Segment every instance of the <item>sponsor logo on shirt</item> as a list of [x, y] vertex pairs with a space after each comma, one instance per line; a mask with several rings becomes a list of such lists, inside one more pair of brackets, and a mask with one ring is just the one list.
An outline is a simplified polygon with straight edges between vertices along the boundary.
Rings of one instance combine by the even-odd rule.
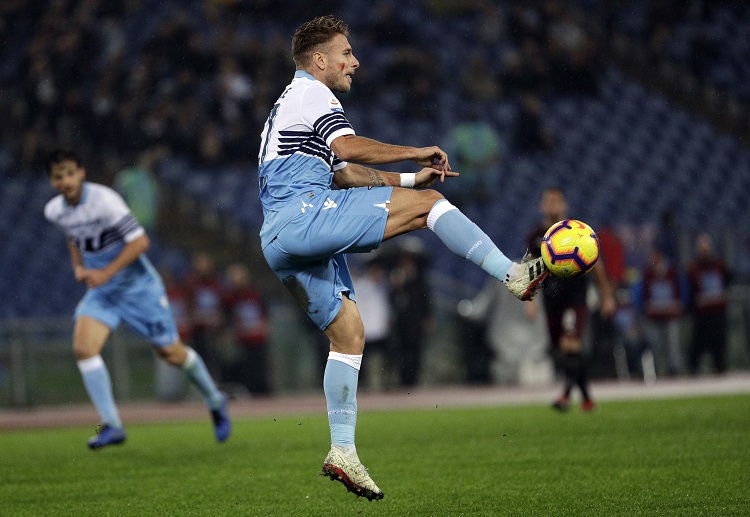
[[339, 101], [335, 97], [331, 97], [328, 101], [329, 106], [332, 112], [343, 112], [343, 109]]

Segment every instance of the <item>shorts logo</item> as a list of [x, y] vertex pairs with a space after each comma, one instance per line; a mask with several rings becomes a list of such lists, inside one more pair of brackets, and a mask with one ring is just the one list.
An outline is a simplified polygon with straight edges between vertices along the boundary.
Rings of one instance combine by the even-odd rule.
[[302, 205], [301, 212], [304, 213], [306, 212], [306, 208], [310, 207], [313, 208], [314, 206], [313, 204], [307, 203], [306, 204], [304, 200], [300, 200], [302, 201]]
[[381, 203], [377, 203], [372, 206], [374, 206], [380, 208], [381, 208], [387, 212], [389, 212], [389, 209], [387, 205], [388, 204], [390, 203], [390, 200], [385, 201], [387, 202]]
[[331, 201], [330, 196], [324, 203], [323, 210], [326, 210], [335, 208], [338, 206], [332, 199]]

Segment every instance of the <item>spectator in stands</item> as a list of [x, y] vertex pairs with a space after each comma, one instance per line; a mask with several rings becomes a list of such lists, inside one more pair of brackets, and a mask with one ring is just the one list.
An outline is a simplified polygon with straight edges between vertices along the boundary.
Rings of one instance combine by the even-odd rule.
[[543, 126], [542, 117], [544, 107], [541, 99], [534, 95], [528, 94], [523, 96], [521, 100], [515, 135], [516, 144], [522, 152], [551, 151], [555, 145], [554, 136], [548, 129]]
[[137, 163], [133, 166], [124, 168], [116, 174], [114, 182], [114, 189], [120, 193], [131, 208], [134, 215], [149, 233], [153, 233], [156, 227], [159, 205], [159, 186], [158, 181], [152, 171], [154, 163], [160, 151], [156, 148], [140, 154]]
[[269, 327], [267, 306], [263, 298], [253, 285], [249, 268], [245, 264], [236, 263], [228, 266], [225, 273], [227, 285], [222, 298], [222, 304], [237, 355], [236, 359], [223, 368], [224, 374], [223, 381], [238, 382], [246, 387], [252, 395], [264, 395], [270, 392], [268, 377], [268, 341]]
[[717, 373], [725, 373], [726, 367], [728, 288], [728, 274], [723, 260], [715, 253], [711, 237], [704, 232], [697, 236], [695, 244], [695, 256], [688, 270], [691, 292], [691, 308], [693, 324], [692, 341], [688, 359], [688, 367], [691, 374], [700, 373], [700, 362], [704, 353], [708, 351], [712, 355], [714, 368]]
[[214, 378], [218, 378], [220, 370], [220, 355], [216, 345], [223, 323], [222, 304], [222, 284], [221, 279], [217, 272], [214, 258], [208, 252], [198, 252], [193, 255], [192, 262], [192, 269], [187, 276], [186, 285], [188, 293], [190, 316], [193, 326], [193, 346], [204, 359]]
[[493, 126], [482, 115], [479, 106], [471, 106], [467, 112], [467, 118], [452, 129], [448, 135], [445, 145], [446, 152], [452, 157], [454, 166], [461, 174], [461, 185], [446, 185], [445, 189], [446, 193], [450, 194], [454, 204], [462, 209], [467, 209], [468, 205], [477, 206], [482, 206], [495, 195], [499, 187], [500, 168], [503, 151], [502, 137]]
[[646, 336], [654, 352], [657, 374], [674, 376], [683, 372], [684, 364], [680, 341], [680, 319], [684, 306], [682, 298], [683, 294], [680, 278], [680, 274], [674, 262], [670, 261], [659, 247], [654, 247], [651, 251], [649, 261], [643, 273], [643, 307], [646, 318]]

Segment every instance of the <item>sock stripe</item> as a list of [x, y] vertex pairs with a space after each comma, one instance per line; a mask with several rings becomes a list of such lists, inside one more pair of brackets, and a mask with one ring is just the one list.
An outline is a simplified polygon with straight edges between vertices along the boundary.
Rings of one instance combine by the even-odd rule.
[[358, 355], [344, 354], [331, 351], [327, 359], [341, 362], [350, 366], [358, 371], [360, 370], [363, 355], [361, 354]]
[[96, 355], [87, 359], [77, 361], [77, 365], [81, 373], [84, 374], [98, 369], [104, 367], [104, 363], [101, 355]]
[[441, 199], [434, 204], [431, 210], [428, 215], [427, 221], [427, 225], [430, 230], [434, 232], [434, 228], [435, 224], [439, 218], [447, 212], [453, 210], [457, 210], [457, 208], [448, 201], [444, 199]]

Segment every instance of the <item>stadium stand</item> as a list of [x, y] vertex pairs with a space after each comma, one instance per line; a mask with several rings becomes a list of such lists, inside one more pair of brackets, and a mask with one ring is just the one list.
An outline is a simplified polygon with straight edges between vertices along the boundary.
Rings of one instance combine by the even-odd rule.
[[[479, 106], [507, 143], [496, 197], [478, 210], [491, 237], [512, 256], [521, 256], [524, 233], [537, 217], [537, 197], [542, 186], [557, 182], [568, 189], [573, 212], [594, 225], [654, 223], [665, 210], [673, 211], [680, 226], [750, 231], [745, 199], [750, 198], [750, 152], [737, 141], [609, 65], [594, 50], [602, 28], [551, 1], [539, 9], [500, 2], [478, 9], [456, 2], [398, 4], [388, 0], [359, 16], [363, 2], [326, 2], [326, 6], [351, 22], [355, 52], [362, 63], [352, 93], [341, 99], [357, 132], [384, 141], [418, 145], [441, 144], [449, 128], [461, 121], [469, 105]], [[147, 147], [164, 146], [167, 152], [156, 171], [161, 181], [220, 217], [236, 222], [247, 234], [256, 235], [261, 222], [255, 162], [259, 134], [270, 105], [292, 75], [288, 34], [312, 11], [306, 2], [295, 2], [279, 24], [268, 21], [278, 14], [274, 2], [239, 2], [225, 7], [213, 2], [144, 0], [123, 5], [93, 0], [81, 7], [75, 2], [11, 2], [0, 10], [6, 22], [0, 28], [9, 50], [0, 54], [0, 112], [10, 114], [0, 121], [0, 222], [0, 235], [6, 244], [0, 252], [0, 292], [13, 293], [0, 304], [0, 318], [69, 314], [82, 291], [69, 274], [69, 261], [59, 232], [44, 221], [41, 208], [53, 194], [41, 173], [43, 152], [51, 145], [82, 145], [93, 180], [108, 182], [116, 169]], [[747, 101], [750, 65], [750, 40], [736, 37], [750, 30], [750, 9], [721, 6], [702, 17], [670, 19], [665, 54], [672, 60], [700, 70], [692, 61], [696, 33], [707, 34], [716, 46], [732, 41], [731, 50], [702, 73]], [[542, 127], [555, 136], [552, 150], [527, 152], [515, 145], [522, 95], [533, 94], [543, 101]], [[657, 2], [637, 1], [630, 10], [611, 12], [612, 22], [630, 34], [647, 40], [653, 36], [650, 9]], [[482, 273], [449, 254], [426, 233], [422, 236], [448, 274], [472, 286], [482, 282]], [[149, 253], [156, 263], [178, 267], [185, 262], [183, 250], [156, 246]], [[471, 55], [484, 62], [482, 90], [459, 79], [473, 74]], [[576, 8], [587, 9], [591, 2], [580, 1]], [[389, 26], [387, 38], [377, 27]]]

